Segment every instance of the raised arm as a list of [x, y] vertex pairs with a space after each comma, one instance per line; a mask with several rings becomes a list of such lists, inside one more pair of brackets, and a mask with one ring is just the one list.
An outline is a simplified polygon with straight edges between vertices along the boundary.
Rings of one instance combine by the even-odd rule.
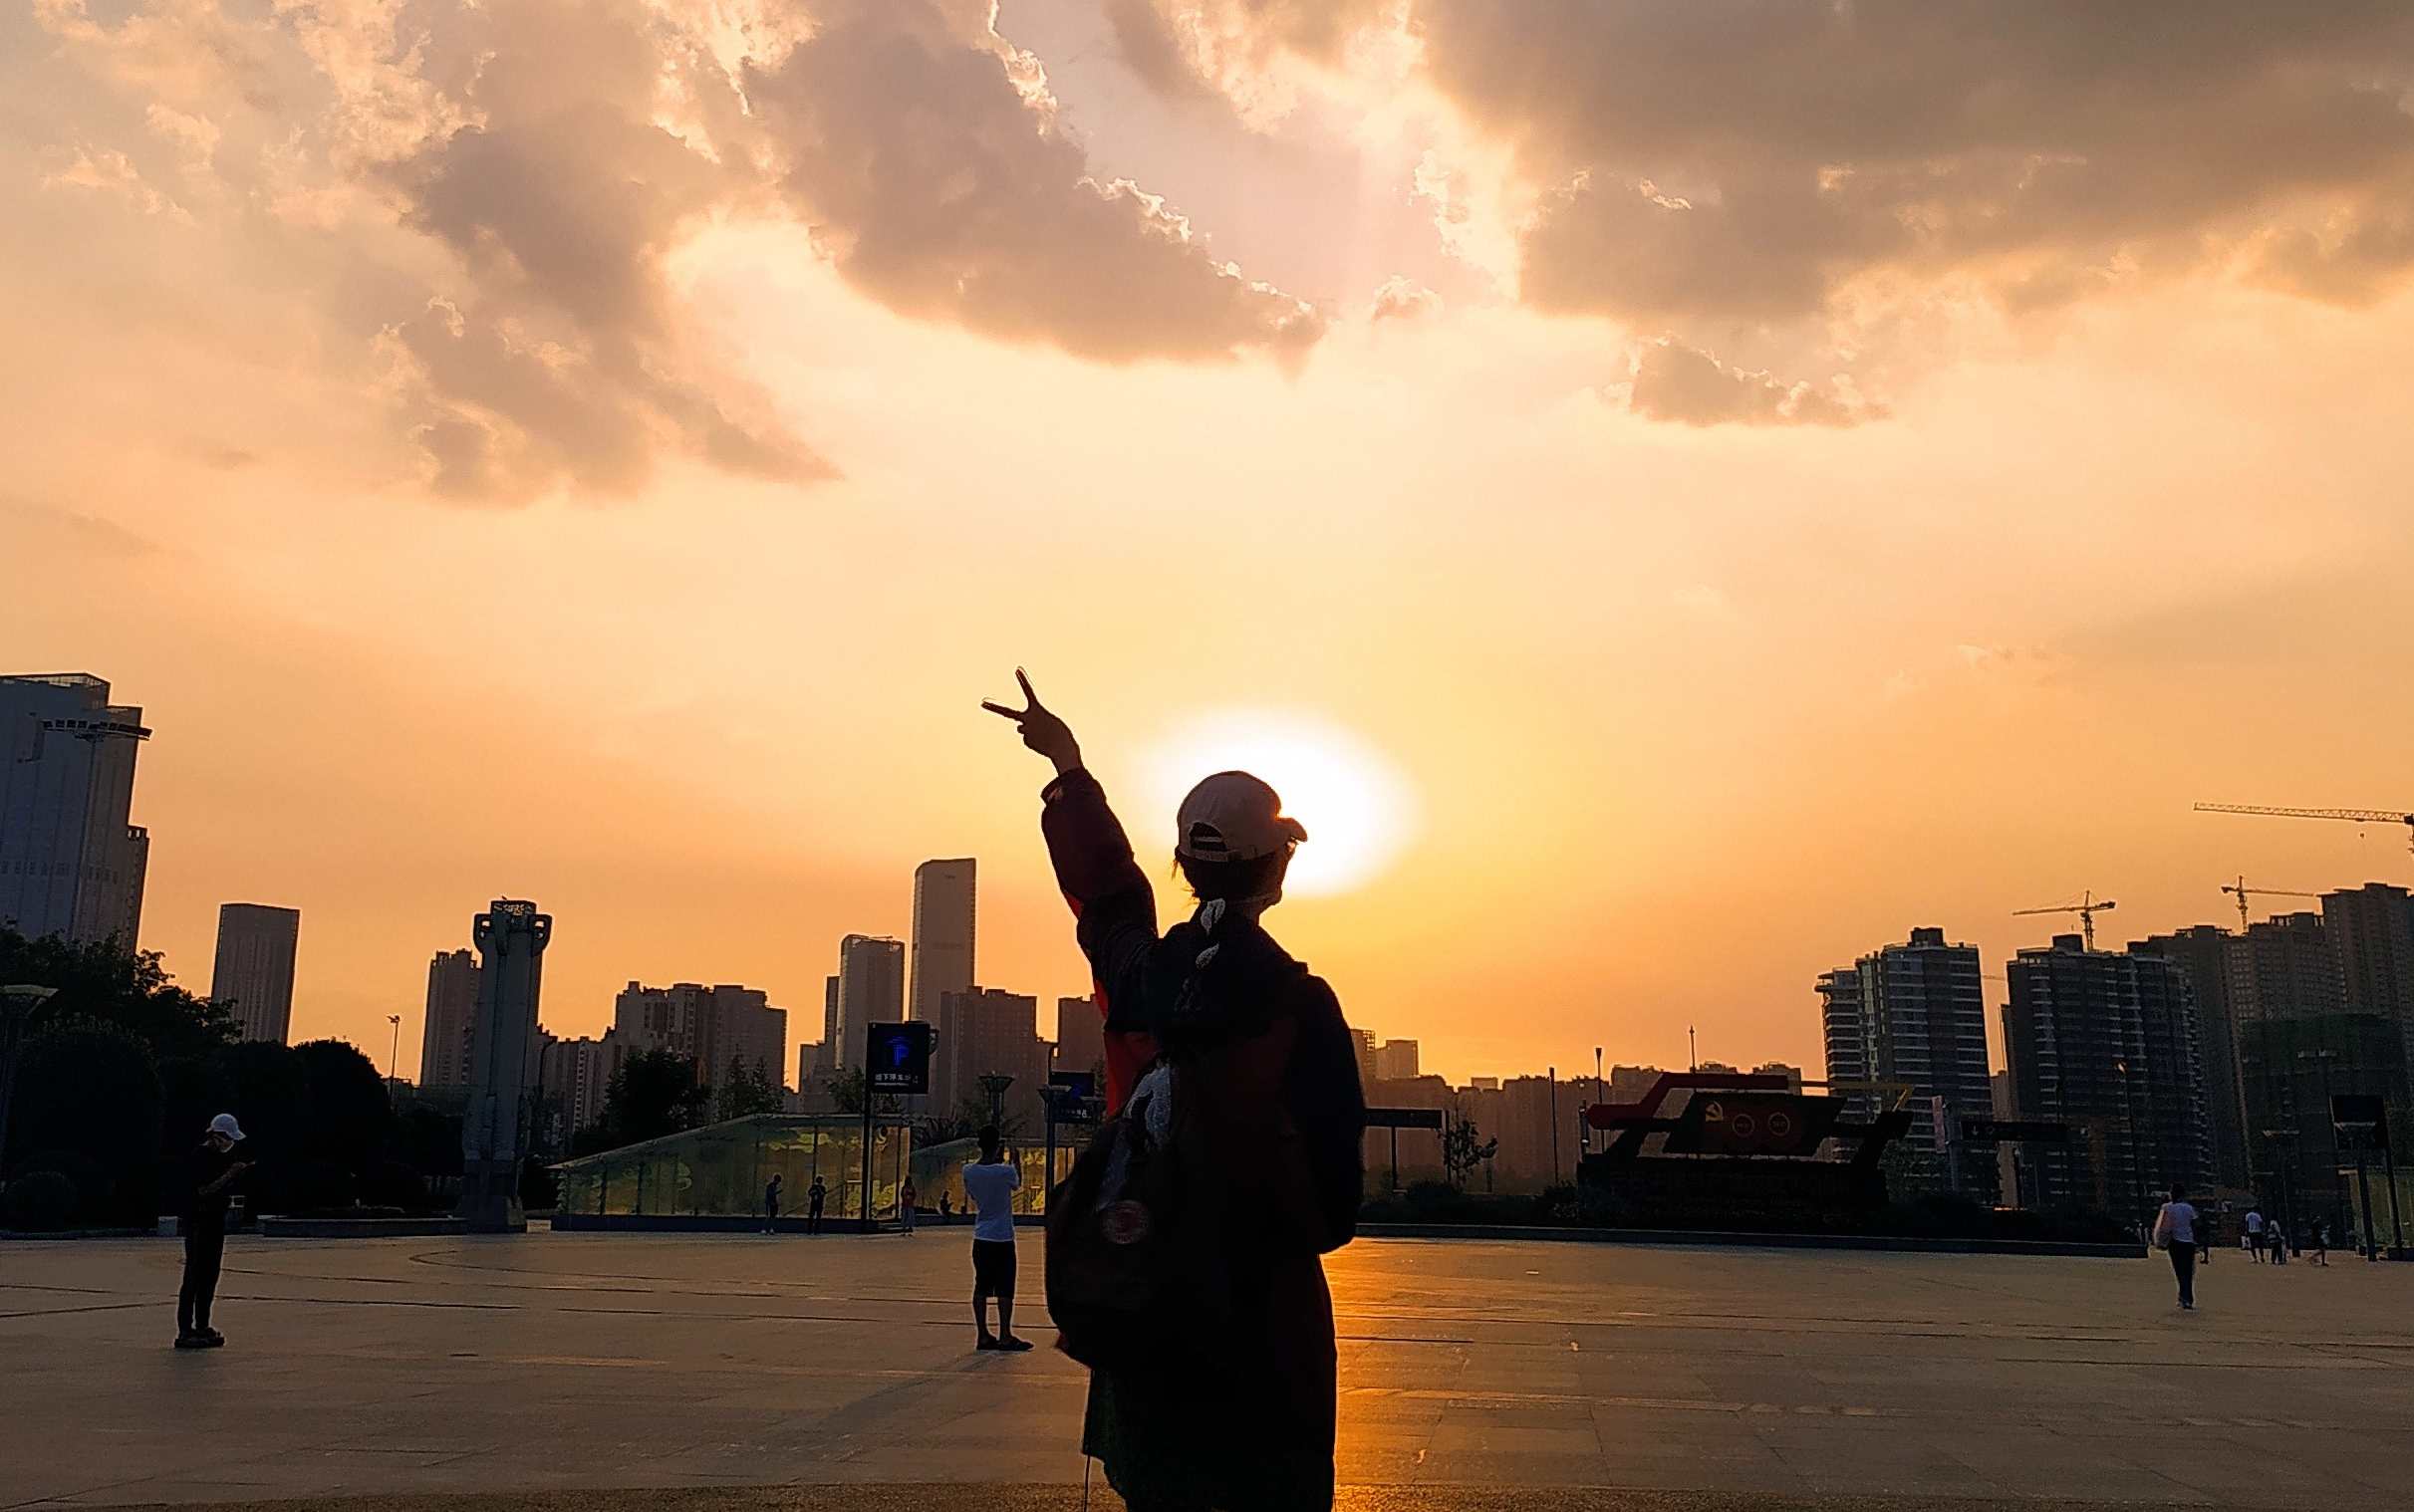
[[1027, 747], [1049, 758], [1059, 774], [1043, 791], [1042, 829], [1059, 885], [1076, 915], [1077, 938], [1090, 961], [1106, 1018], [1110, 1108], [1119, 1107], [1137, 1069], [1154, 1056], [1142, 1009], [1147, 954], [1158, 939], [1153, 889], [1134, 860], [1131, 845], [1095, 777], [1082, 766], [1079, 744], [1064, 721], [1041, 704], [1022, 669], [1015, 672], [1026, 702], [1020, 710], [985, 701], [983, 708], [1015, 722]]

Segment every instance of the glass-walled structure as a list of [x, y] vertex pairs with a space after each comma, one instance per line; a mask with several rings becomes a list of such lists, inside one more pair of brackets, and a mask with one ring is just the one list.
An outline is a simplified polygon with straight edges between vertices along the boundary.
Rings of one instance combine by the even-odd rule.
[[[560, 1212], [574, 1216], [742, 1217], [760, 1214], [762, 1192], [774, 1174], [782, 1176], [782, 1216], [803, 1218], [809, 1189], [817, 1175], [827, 1186], [825, 1219], [858, 1219], [863, 1211], [863, 1124], [860, 1114], [791, 1115], [765, 1114], [699, 1128], [558, 1163]], [[916, 1147], [909, 1121], [900, 1114], [876, 1118], [872, 1156], [872, 1215], [879, 1220], [897, 1217], [902, 1176], [911, 1171], [923, 1220], [938, 1222], [943, 1194], [952, 1213], [964, 1212], [961, 1168], [978, 1157], [975, 1140], [964, 1138]], [[1049, 1179], [1042, 1145], [1010, 1145], [1006, 1155], [1022, 1172], [1013, 1209], [1019, 1214], [1042, 1214]], [[1068, 1175], [1077, 1149], [1067, 1142], [1056, 1149], [1056, 1181]]]
[[[562, 1162], [553, 1167], [560, 1177], [559, 1208], [578, 1215], [742, 1216], [760, 1213], [763, 1190], [775, 1174], [782, 1176], [782, 1213], [803, 1216], [809, 1188], [817, 1175], [827, 1187], [825, 1218], [862, 1217], [864, 1194], [864, 1122], [859, 1114], [794, 1115], [766, 1114], [716, 1124]], [[938, 1198], [914, 1156], [910, 1124], [901, 1115], [876, 1116], [871, 1155], [873, 1217], [894, 1216], [903, 1174], [913, 1168], [926, 1208]]]

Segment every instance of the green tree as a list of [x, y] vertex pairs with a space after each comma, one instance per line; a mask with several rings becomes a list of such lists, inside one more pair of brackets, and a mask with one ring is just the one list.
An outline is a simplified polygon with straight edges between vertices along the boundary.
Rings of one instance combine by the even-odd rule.
[[117, 1178], [148, 1164], [159, 1146], [162, 1090], [149, 1049], [137, 1038], [114, 1024], [80, 1020], [49, 1026], [33, 1036], [22, 1049], [4, 1153], [10, 1161], [55, 1151], [69, 1151], [94, 1158]]
[[860, 1068], [850, 1068], [839, 1071], [824, 1081], [834, 1108], [840, 1114], [862, 1115], [864, 1109], [866, 1075]]
[[727, 1073], [715, 1093], [715, 1116], [722, 1121], [784, 1111], [786, 1103], [784, 1090], [772, 1079], [759, 1058], [751, 1069], [745, 1068], [733, 1054]]
[[1449, 1119], [1442, 1143], [1443, 1160], [1454, 1186], [1464, 1188], [1467, 1176], [1477, 1165], [1492, 1158], [1497, 1153], [1498, 1141], [1496, 1137], [1488, 1140], [1481, 1139], [1477, 1128], [1472, 1120], [1462, 1117]]
[[384, 1154], [395, 1124], [386, 1081], [366, 1054], [348, 1042], [323, 1038], [294, 1047], [308, 1076], [310, 1113], [308, 1146], [310, 1157], [335, 1161], [359, 1175]]
[[77, 944], [52, 935], [33, 940], [0, 926], [0, 982], [50, 986], [59, 989], [36, 1023], [80, 1020], [116, 1026], [145, 1045], [154, 1064], [172, 1057], [204, 1057], [236, 1041], [238, 1033], [229, 1008], [174, 986], [156, 951], [126, 952], [110, 942]]
[[710, 1089], [697, 1085], [694, 1062], [670, 1050], [648, 1050], [629, 1057], [608, 1083], [602, 1123], [613, 1147], [666, 1135], [696, 1126], [707, 1104]]

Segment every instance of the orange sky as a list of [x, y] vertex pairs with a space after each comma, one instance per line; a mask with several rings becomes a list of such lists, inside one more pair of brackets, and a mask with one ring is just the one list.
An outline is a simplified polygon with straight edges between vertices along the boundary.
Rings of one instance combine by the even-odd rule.
[[532, 896], [557, 917], [543, 1013], [556, 1033], [596, 1032], [627, 979], [740, 981], [765, 988], [811, 1034], [840, 933], [905, 931], [912, 866], [933, 855], [982, 860], [981, 978], [1052, 1001], [1084, 979], [1034, 832], [1041, 764], [978, 708], [1022, 662], [1074, 723], [1154, 869], [1170, 841], [1165, 770], [1203, 718], [1338, 731], [1392, 775], [1396, 855], [1362, 886], [1287, 902], [1271, 921], [1364, 1023], [1455, 1077], [1684, 1056], [1817, 1063], [1814, 974], [1927, 923], [2003, 957], [2057, 927], [2010, 911], [2096, 889], [2116, 938], [2229, 914], [2221, 881], [2305, 888], [2414, 878], [2401, 833], [2191, 815], [2191, 801], [2405, 805], [2414, 630], [2405, 430], [2414, 335], [2414, 26], [2394, 7], [2195, 7], [2184, 49], [2140, 5], [2119, 25], [2008, 0], [1909, 25], [1893, 6], [1588, 7], [1048, 0], [977, 4], [430, 3], [41, 0], [0, 20], [0, 665], [102, 674], [151, 722], [135, 807], [154, 837], [144, 942], [204, 987], [216, 903], [241, 897], [304, 909], [294, 1034], [342, 1034], [413, 1070], [425, 963], [494, 895]]

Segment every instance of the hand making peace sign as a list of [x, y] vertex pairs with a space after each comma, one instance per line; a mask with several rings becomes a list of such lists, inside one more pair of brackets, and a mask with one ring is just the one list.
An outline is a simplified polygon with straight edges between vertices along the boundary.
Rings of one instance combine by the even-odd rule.
[[1018, 710], [984, 699], [981, 707], [1015, 722], [1025, 746], [1053, 761], [1059, 775], [1081, 768], [1082, 759], [1078, 743], [1066, 722], [1040, 703], [1024, 670], [1018, 667], [1015, 674], [1027, 706]]

